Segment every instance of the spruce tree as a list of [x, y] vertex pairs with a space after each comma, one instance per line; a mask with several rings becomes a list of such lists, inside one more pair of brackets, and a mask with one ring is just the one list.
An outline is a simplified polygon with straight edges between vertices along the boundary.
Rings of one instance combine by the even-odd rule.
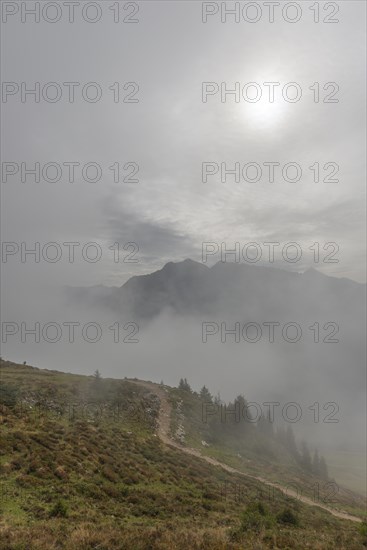
[[206, 386], [205, 385], [201, 388], [200, 393], [200, 399], [205, 402], [210, 402], [210, 404], [213, 400], [213, 398]]
[[319, 469], [319, 474], [322, 479], [327, 480], [329, 479], [328, 471], [327, 467], [326, 462], [323, 456], [320, 458]]
[[179, 382], [179, 386], [178, 387], [179, 389], [184, 391], [191, 392], [191, 388], [186, 378], [182, 379], [182, 377]]
[[314, 453], [313, 459], [312, 462], [312, 471], [314, 475], [319, 476], [320, 474], [320, 460], [317, 448]]
[[95, 379], [96, 382], [99, 382], [100, 381], [102, 377], [98, 369], [96, 369], [93, 375]]
[[288, 424], [285, 437], [286, 439], [286, 444], [287, 448], [292, 455], [296, 458], [298, 458], [298, 452], [295, 438], [293, 430], [291, 425]]
[[305, 470], [310, 471], [312, 471], [312, 462], [310, 453], [306, 443], [302, 441], [301, 452], [301, 463]]
[[280, 443], [286, 446], [287, 445], [286, 438], [286, 434], [285, 430], [283, 426], [279, 426], [281, 427], [278, 427], [276, 433], [276, 437]]

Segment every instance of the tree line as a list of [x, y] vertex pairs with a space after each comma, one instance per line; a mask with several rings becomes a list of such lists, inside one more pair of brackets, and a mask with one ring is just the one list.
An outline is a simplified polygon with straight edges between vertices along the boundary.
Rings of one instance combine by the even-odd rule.
[[216, 405], [222, 414], [209, 415], [207, 420], [209, 433], [213, 442], [222, 440], [224, 436], [245, 437], [255, 430], [267, 440], [274, 440], [281, 444], [290, 454], [302, 469], [324, 480], [329, 480], [328, 470], [325, 458], [316, 449], [311, 453], [306, 442], [297, 443], [292, 426], [275, 426], [269, 411], [267, 415], [262, 414], [258, 420], [253, 418], [247, 401], [242, 394], [237, 396], [235, 400], [227, 404], [222, 401], [219, 393], [214, 397], [204, 384], [199, 393], [193, 391], [186, 378], [181, 378], [178, 385], [178, 389], [198, 397], [202, 403]]

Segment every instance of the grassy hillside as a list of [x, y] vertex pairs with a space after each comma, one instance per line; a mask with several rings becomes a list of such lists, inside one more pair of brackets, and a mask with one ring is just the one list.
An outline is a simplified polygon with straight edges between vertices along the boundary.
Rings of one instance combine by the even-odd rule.
[[[71, 549], [137, 549], [195, 549], [226, 550], [262, 548], [285, 549], [362, 549], [367, 542], [363, 524], [337, 519], [322, 509], [305, 505], [276, 490], [272, 491], [256, 480], [233, 474], [163, 444], [157, 436], [156, 430], [159, 401], [157, 396], [130, 381], [102, 379], [43, 370], [1, 361], [1, 452], [0, 459], [2, 490], [1, 548], [22, 550]], [[182, 399], [177, 390], [171, 390], [172, 399]], [[192, 439], [198, 436], [193, 428]]]
[[[335, 509], [341, 509], [365, 517], [365, 498], [359, 493], [352, 492], [343, 485], [344, 476], [333, 478], [334, 472], [339, 473], [335, 468], [337, 457], [328, 455], [332, 465], [331, 474], [326, 478], [318, 475], [304, 467], [301, 462], [277, 436], [275, 430], [269, 433], [258, 429], [255, 424], [249, 423], [243, 428], [244, 418], [235, 419], [233, 413], [223, 420], [220, 409], [214, 405], [209, 407], [207, 401], [194, 392], [171, 388], [170, 393], [172, 408], [172, 435], [180, 440], [182, 444], [199, 449], [201, 453], [216, 459], [247, 474], [259, 476], [321, 503]], [[233, 403], [229, 410], [234, 410]]]

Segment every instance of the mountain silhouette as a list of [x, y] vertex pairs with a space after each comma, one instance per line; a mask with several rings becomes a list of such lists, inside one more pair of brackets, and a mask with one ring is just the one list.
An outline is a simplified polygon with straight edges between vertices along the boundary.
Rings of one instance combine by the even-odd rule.
[[179, 316], [190, 315], [198, 316], [207, 315], [218, 317], [237, 315], [238, 320], [254, 319], [280, 320], [312, 319], [337, 320], [341, 318], [348, 320], [363, 319], [363, 306], [366, 286], [348, 279], [327, 276], [312, 268], [302, 273], [293, 272], [271, 267], [219, 262], [210, 268], [205, 265], [189, 259], [177, 263], [169, 262], [161, 269], [150, 274], [132, 277], [121, 287], [97, 287], [72, 289], [72, 297], [83, 302], [87, 301], [95, 306], [102, 307], [121, 315], [129, 314], [134, 319], [152, 319], [165, 311]]

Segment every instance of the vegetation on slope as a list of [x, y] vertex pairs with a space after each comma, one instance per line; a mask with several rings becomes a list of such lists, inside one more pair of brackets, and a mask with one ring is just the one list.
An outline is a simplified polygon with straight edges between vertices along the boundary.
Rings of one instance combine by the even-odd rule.
[[1, 361], [1, 448], [0, 463], [2, 483], [1, 547], [8, 550], [83, 549], [212, 549], [268, 548], [361, 549], [366, 539], [359, 524], [338, 520], [319, 508], [307, 506], [276, 491], [269, 496], [264, 486], [255, 480], [229, 473], [163, 444], [155, 434], [159, 404], [156, 396], [130, 381], [102, 379], [97, 373], [89, 377], [44, 370]]
[[181, 379], [178, 388], [170, 389], [170, 396], [173, 410], [172, 427], [172, 435], [184, 445], [200, 449], [201, 453], [214, 458], [247, 474], [264, 478], [285, 488], [332, 508], [345, 510], [362, 517], [365, 515], [365, 502], [362, 496], [351, 491], [340, 485], [338, 481], [329, 476], [325, 459], [315, 450], [312, 456], [305, 441], [297, 442], [291, 423], [284, 427], [278, 425], [267, 416], [261, 416], [255, 423], [245, 397], [240, 395], [232, 402], [226, 404], [219, 396], [213, 397], [205, 386], [198, 393], [192, 390], [186, 379]]

